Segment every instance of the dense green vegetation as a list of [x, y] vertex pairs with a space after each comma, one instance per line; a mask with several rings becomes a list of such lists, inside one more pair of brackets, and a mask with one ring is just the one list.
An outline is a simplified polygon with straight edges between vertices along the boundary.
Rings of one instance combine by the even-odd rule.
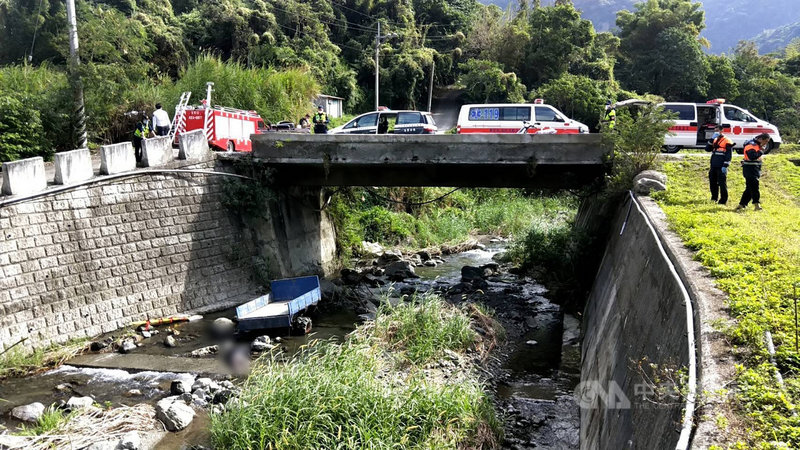
[[[732, 406], [740, 413], [746, 429], [731, 429], [734, 440], [742, 440], [741, 448], [776, 448], [781, 441], [793, 449], [800, 445], [800, 418], [793, 414], [800, 399], [800, 354], [796, 350], [793, 301], [794, 287], [800, 287], [800, 168], [789, 161], [800, 154], [793, 154], [770, 156], [766, 159], [761, 184], [763, 211], [734, 212], [731, 206], [724, 207], [710, 202], [707, 190], [707, 158], [688, 158], [683, 161], [667, 163], [664, 168], [670, 178], [669, 189], [657, 196], [672, 226], [689, 247], [696, 251], [696, 258], [711, 271], [719, 286], [728, 296], [728, 304], [735, 323], [723, 330], [737, 350], [741, 365], [737, 366], [737, 384], [731, 388], [735, 394]], [[769, 364], [764, 338], [764, 331], [771, 331], [776, 346], [778, 366], [786, 381], [786, 389], [781, 389]], [[745, 185], [737, 164], [733, 164], [728, 180], [732, 204], [736, 205]]]
[[[717, 56], [703, 53], [705, 19], [702, 4], [684, 0], [652, 0], [631, 6], [617, 15], [615, 34], [597, 31], [570, 1], [522, 2], [506, 11], [470, 0], [392, 2], [351, 0], [339, 4], [330, 0], [215, 0], [204, 2], [193, 0], [77, 0], [81, 66], [91, 142], [98, 143], [129, 139], [136, 115], [130, 111], [149, 111], [158, 100], [170, 110], [183, 90], [192, 90], [195, 101], [202, 97], [206, 80], [216, 82], [215, 103], [259, 111], [268, 121], [295, 120], [310, 107], [310, 99], [319, 92], [345, 97], [347, 111], [354, 114], [372, 109], [374, 102], [374, 47], [378, 21], [382, 34], [393, 35], [381, 42], [381, 104], [396, 108], [415, 108], [426, 103], [429, 78], [433, 69], [435, 86], [461, 86], [464, 101], [524, 101], [541, 96], [576, 119], [595, 127], [607, 99], [619, 100], [647, 94], [672, 100], [701, 101], [709, 97], [724, 97], [785, 128], [790, 138], [797, 138], [795, 128], [800, 122], [799, 62], [794, 46], [770, 56], [760, 55], [753, 43], [740, 43], [732, 54]], [[72, 95], [64, 72], [68, 53], [64, 3], [47, 0], [10, 0], [0, 3], [0, 158], [5, 160], [73, 148], [70, 118]]]
[[[482, 339], [470, 326], [471, 318], [484, 326], [487, 320], [476, 307], [457, 308], [434, 296], [424, 296], [393, 308], [381, 308], [375, 323], [362, 325], [342, 343], [316, 341], [287, 363], [274, 354], [260, 359], [244, 386], [240, 399], [227, 405], [224, 412], [211, 415], [211, 432], [215, 447], [228, 449], [415, 448], [459, 449], [464, 448], [493, 448], [497, 446], [500, 429], [491, 401], [467, 363], [461, 364], [448, 377], [436, 376], [430, 371], [422, 371], [424, 363], [446, 351], [462, 353]], [[401, 332], [415, 326], [420, 322], [417, 312], [431, 322], [408, 337]]]
[[[334, 196], [328, 209], [336, 226], [338, 246], [343, 257], [347, 257], [360, 251], [362, 241], [378, 242], [385, 245], [419, 248], [462, 242], [475, 233], [509, 235], [522, 235], [534, 224], [560, 221], [577, 208], [577, 200], [571, 195], [548, 196], [535, 193], [527, 194], [517, 189], [462, 189], [445, 196], [452, 189], [446, 188], [386, 188], [376, 189], [351, 188], [338, 191]], [[431, 202], [423, 205], [417, 205], [424, 202]]]
[[18, 377], [40, 372], [55, 367], [59, 366], [69, 359], [82, 352], [86, 348], [87, 338], [82, 338], [69, 341], [63, 344], [53, 344], [45, 348], [38, 348], [31, 351], [20, 345], [9, 349], [0, 355], [0, 380], [11, 377]]

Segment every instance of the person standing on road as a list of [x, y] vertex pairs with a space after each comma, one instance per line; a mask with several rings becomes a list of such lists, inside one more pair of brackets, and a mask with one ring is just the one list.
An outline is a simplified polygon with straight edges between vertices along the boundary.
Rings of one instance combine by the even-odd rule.
[[143, 139], [148, 137], [150, 133], [150, 126], [149, 121], [146, 114], [142, 113], [143, 114], [140, 121], [137, 124], [134, 131], [132, 141], [135, 152], [135, 158], [137, 162], [141, 161], [142, 157], [142, 143]]
[[716, 124], [714, 133], [710, 142], [706, 147], [706, 151], [711, 151], [710, 167], [708, 175], [711, 194], [711, 200], [725, 206], [728, 200], [727, 179], [727, 174], [729, 165], [732, 158], [732, 150], [734, 143], [727, 137], [722, 134], [722, 127]]
[[761, 210], [759, 185], [761, 172], [763, 151], [770, 139], [769, 134], [763, 133], [756, 136], [753, 140], [746, 142], [744, 146], [742, 166], [746, 184], [746, 188], [736, 209], [738, 211], [745, 209], [749, 202], [752, 200], [755, 210]]
[[154, 127], [155, 134], [159, 136], [164, 136], [168, 135], [170, 130], [171, 124], [168, 113], [162, 109], [162, 105], [159, 103], [155, 104], [156, 109], [153, 114], [153, 119], [152, 123]]
[[324, 111], [322, 106], [319, 106], [317, 113], [313, 116], [314, 130], [314, 134], [327, 134], [327, 125], [329, 121], [327, 115]]
[[610, 99], [606, 103], [604, 116], [601, 122], [601, 127], [604, 126], [609, 130], [613, 130], [615, 126], [616, 120], [616, 110]]

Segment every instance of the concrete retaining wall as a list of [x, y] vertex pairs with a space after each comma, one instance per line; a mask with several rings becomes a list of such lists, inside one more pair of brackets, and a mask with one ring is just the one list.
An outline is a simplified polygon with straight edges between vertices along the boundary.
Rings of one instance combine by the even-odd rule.
[[64, 152], [56, 153], [54, 157], [55, 172], [54, 179], [55, 184], [67, 185], [90, 179], [93, 175], [92, 161], [90, 153], [88, 148]]
[[162, 136], [148, 139], [143, 139], [142, 144], [142, 158], [141, 162], [144, 167], [164, 166], [173, 160], [172, 143], [172, 139], [168, 136]]
[[109, 175], [131, 171], [136, 169], [136, 162], [134, 150], [131, 142], [120, 143], [102, 146], [100, 148], [101, 167], [99, 173]]
[[[672, 396], [671, 385], [660, 386], [666, 390], [658, 395], [659, 389], [650, 380], [669, 371], [684, 368], [689, 364], [686, 305], [680, 283], [674, 278], [642, 213], [628, 199], [618, 210], [612, 220], [609, 240], [585, 310], [581, 384], [581, 446], [585, 449], [610, 448], [674, 449], [679, 439], [682, 422], [683, 398]], [[605, 401], [593, 402], [610, 393]], [[651, 363], [660, 367], [653, 370]]]
[[2, 193], [6, 195], [23, 195], [38, 192], [44, 190], [47, 186], [43, 157], [36, 157], [9, 162], [2, 163], [3, 181]]
[[208, 159], [211, 155], [207, 139], [206, 139], [204, 130], [200, 129], [188, 132], [187, 132], [180, 135], [179, 144], [179, 154], [178, 159], [200, 161]]

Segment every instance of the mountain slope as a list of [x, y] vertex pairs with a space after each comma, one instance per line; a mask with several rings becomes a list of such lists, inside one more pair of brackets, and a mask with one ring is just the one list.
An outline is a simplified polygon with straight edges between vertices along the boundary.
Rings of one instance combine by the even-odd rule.
[[756, 36], [754, 39], [761, 53], [766, 53], [779, 51], [785, 48], [792, 40], [800, 38], [800, 21], [791, 24], [765, 31]]
[[[730, 52], [740, 40], [752, 40], [761, 33], [783, 27], [800, 21], [800, 8], [798, 8], [798, 0], [706, 0], [702, 2], [706, 13], [706, 28], [702, 34], [711, 44], [710, 52], [715, 53]], [[633, 10], [633, 4], [639, 0], [573, 0], [575, 7], [581, 11], [584, 18], [591, 20], [598, 31], [606, 31], [615, 28], [616, 12], [623, 9]], [[480, 0], [486, 3], [493, 3], [505, 9], [509, 4], [516, 8], [517, 1], [513, 0]], [[552, 0], [543, 0], [542, 4], [552, 4]], [[775, 50], [771, 47], [765, 51]]]

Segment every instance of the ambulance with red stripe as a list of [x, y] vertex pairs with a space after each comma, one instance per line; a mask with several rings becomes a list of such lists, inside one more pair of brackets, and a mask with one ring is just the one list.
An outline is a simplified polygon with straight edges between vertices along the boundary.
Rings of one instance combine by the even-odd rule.
[[511, 134], [519, 132], [526, 125], [530, 125], [526, 132], [530, 134], [572, 134], [589, 133], [589, 128], [584, 124], [569, 118], [555, 107], [545, 104], [542, 99], [538, 99], [532, 104], [470, 104], [461, 106], [456, 129], [456, 134]]
[[771, 139], [768, 144], [765, 153], [780, 146], [782, 139], [776, 126], [758, 118], [745, 109], [725, 103], [725, 99], [714, 99], [704, 103], [686, 103], [670, 102], [658, 104], [665, 109], [678, 115], [674, 125], [670, 129], [670, 133], [665, 136], [664, 152], [674, 153], [683, 148], [704, 148], [714, 132], [714, 127], [719, 123], [723, 128], [723, 134], [734, 142], [734, 148], [738, 153], [742, 153], [744, 143], [763, 133], [769, 134]]

